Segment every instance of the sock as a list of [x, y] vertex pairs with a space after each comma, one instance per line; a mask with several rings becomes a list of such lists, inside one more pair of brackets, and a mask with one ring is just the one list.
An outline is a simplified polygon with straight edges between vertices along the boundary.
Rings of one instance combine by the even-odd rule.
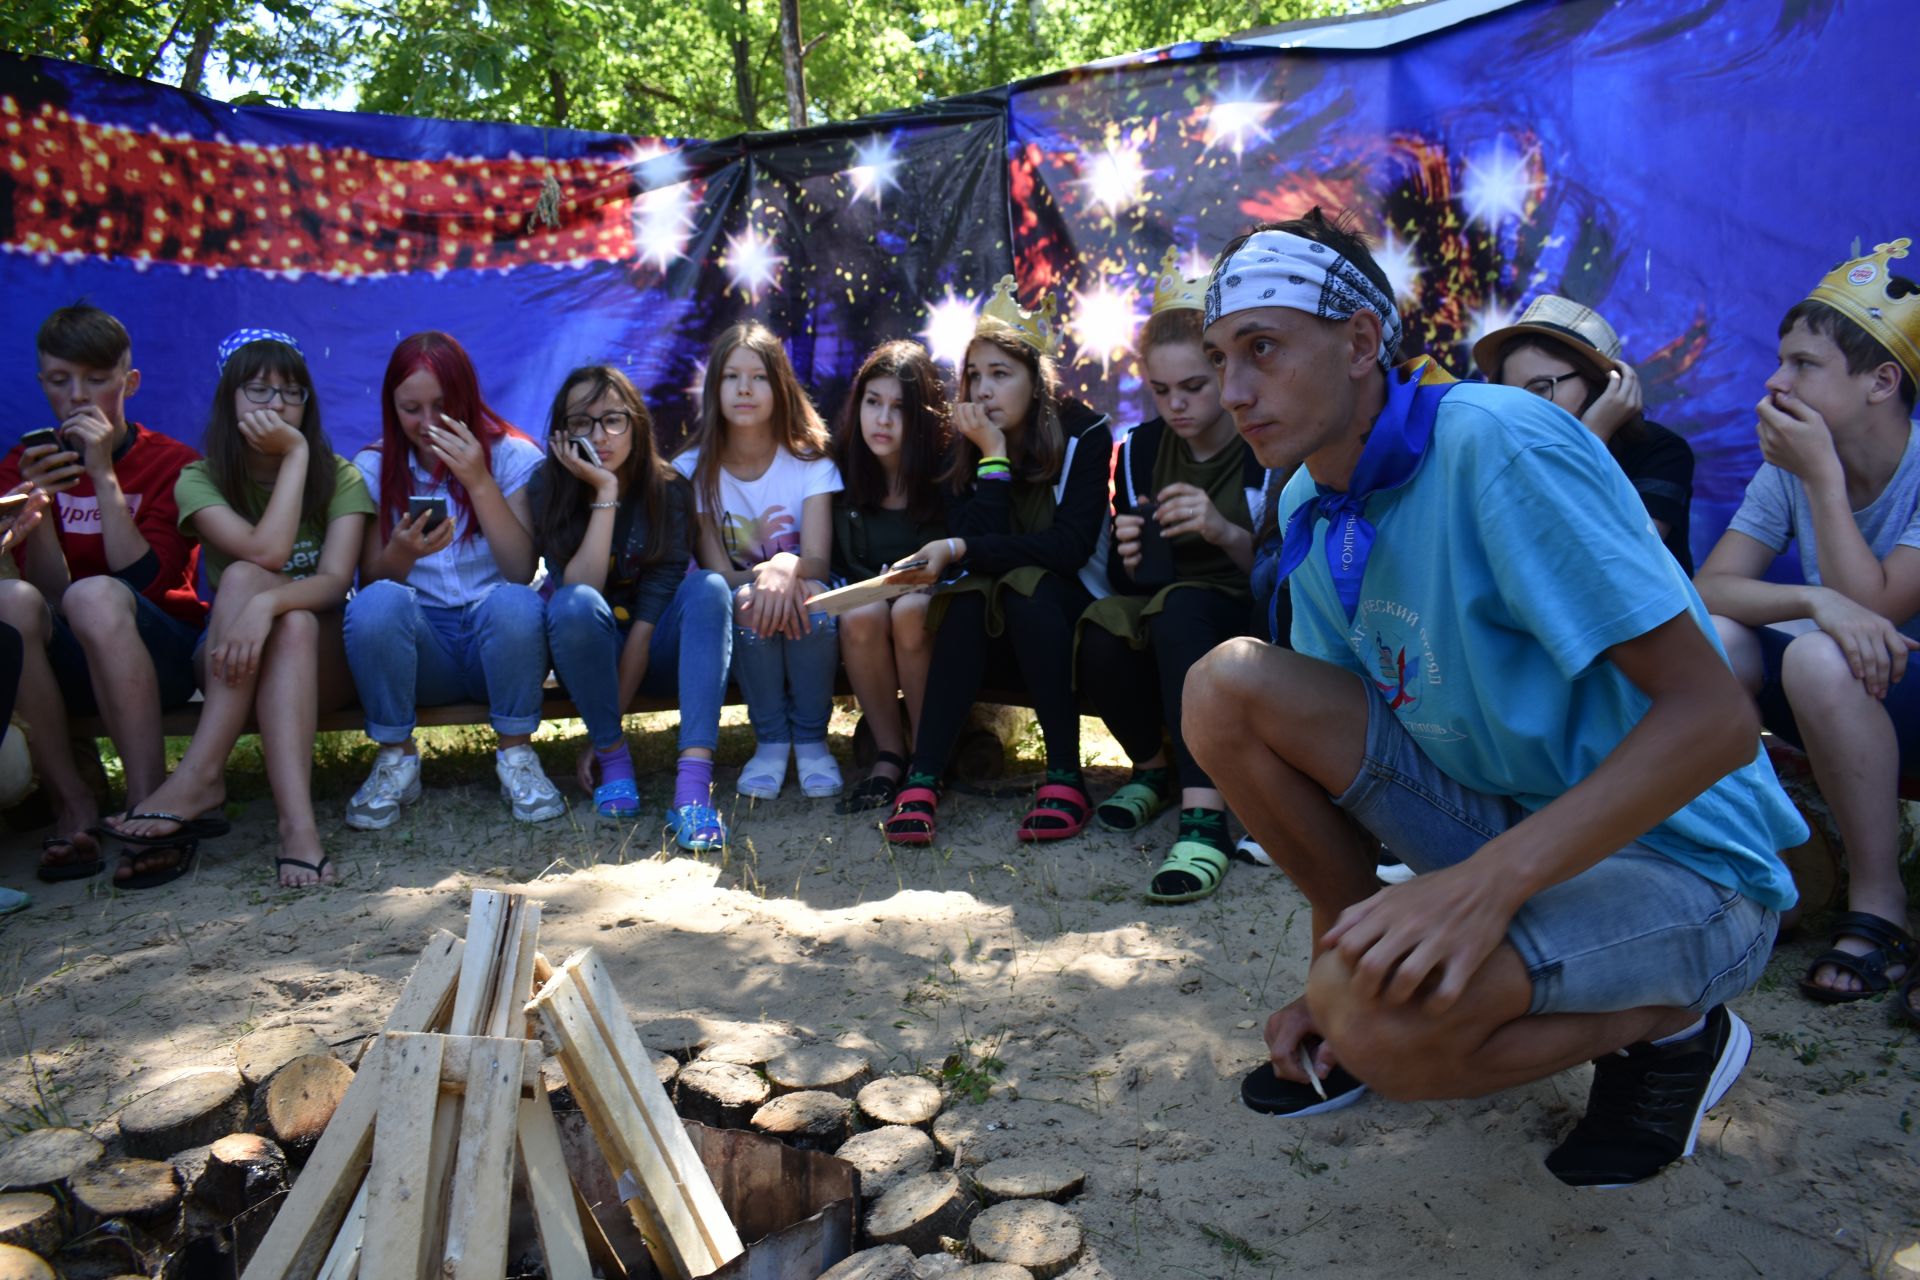
[[1225, 811], [1195, 807], [1181, 810], [1176, 841], [1188, 840], [1204, 844], [1223, 853], [1229, 853], [1231, 845]]
[[624, 739], [609, 748], [595, 747], [595, 756], [600, 768], [602, 783], [609, 783], [622, 780], [633, 782], [635, 775], [631, 757]]
[[673, 800], [673, 807], [678, 808], [687, 805], [708, 805], [711, 801], [713, 760], [682, 755], [678, 760]]
[[935, 791], [939, 790], [940, 778], [937, 774], [910, 770], [904, 778], [901, 789], [922, 788]]
[[1705, 1029], [1706, 1019], [1703, 1014], [1699, 1019], [1687, 1027], [1670, 1035], [1650, 1042], [1651, 1045], [1659, 1046], [1689, 1039]]
[[1171, 772], [1168, 766], [1148, 768], [1134, 767], [1129, 782], [1147, 786], [1163, 797], [1168, 796], [1171, 785]]

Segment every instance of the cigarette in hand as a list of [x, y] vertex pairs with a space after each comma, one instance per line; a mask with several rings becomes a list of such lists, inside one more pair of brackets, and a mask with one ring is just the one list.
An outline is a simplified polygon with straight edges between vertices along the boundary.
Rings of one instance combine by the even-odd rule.
[[1298, 1060], [1315, 1092], [1322, 1101], [1328, 1100], [1328, 1095], [1313, 1065], [1311, 1051], [1303, 1044], [1297, 1047]]

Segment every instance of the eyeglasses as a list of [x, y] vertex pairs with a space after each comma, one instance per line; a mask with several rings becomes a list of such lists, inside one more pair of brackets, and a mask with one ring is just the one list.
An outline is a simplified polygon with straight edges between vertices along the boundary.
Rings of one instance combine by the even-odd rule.
[[260, 405], [270, 404], [277, 397], [285, 404], [292, 407], [303, 406], [311, 397], [311, 390], [298, 385], [278, 386], [256, 383], [242, 384], [241, 390], [247, 401]]
[[626, 434], [630, 429], [633, 415], [629, 412], [616, 410], [599, 415], [569, 415], [563, 419], [564, 434], [571, 437], [585, 437], [593, 433], [596, 428], [600, 430], [609, 438]]
[[1545, 399], [1552, 399], [1560, 383], [1580, 376], [1577, 370], [1563, 375], [1536, 377], [1523, 384], [1523, 390]]

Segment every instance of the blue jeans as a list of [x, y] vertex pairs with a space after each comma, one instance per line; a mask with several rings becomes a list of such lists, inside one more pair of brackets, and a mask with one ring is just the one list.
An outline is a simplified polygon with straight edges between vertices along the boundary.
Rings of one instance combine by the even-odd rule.
[[427, 607], [419, 604], [412, 587], [387, 579], [360, 588], [346, 604], [344, 633], [347, 656], [365, 714], [368, 736], [382, 745], [402, 744], [414, 730], [416, 707], [443, 705], [469, 699], [488, 703], [492, 727], [501, 735], [531, 733], [538, 727], [548, 662], [541, 597], [528, 585], [497, 584], [464, 608]]
[[[717, 748], [720, 709], [724, 703], [732, 640], [731, 594], [723, 578], [710, 571], [693, 571], [682, 581], [650, 636], [647, 665], [639, 690], [651, 696], [676, 696], [680, 710], [679, 751]], [[619, 623], [601, 592], [581, 585], [559, 587], [548, 603], [545, 627], [557, 677], [572, 697], [595, 747], [610, 747], [623, 741], [622, 710], [618, 705], [618, 664], [630, 626]]]
[[[1777, 913], [1638, 842], [1526, 900], [1508, 928], [1507, 937], [1526, 965], [1533, 989], [1529, 1014], [1606, 1012], [1653, 1006], [1704, 1011], [1744, 993], [1757, 982], [1769, 958], [1778, 920]], [[1419, 874], [1426, 874], [1461, 862], [1528, 815], [1512, 798], [1478, 792], [1454, 781], [1433, 764], [1369, 682], [1365, 758], [1356, 779], [1333, 801]]]
[[817, 612], [809, 616], [811, 631], [798, 639], [779, 636], [761, 637], [735, 623], [731, 674], [741, 688], [757, 743], [818, 743], [826, 739], [839, 652], [836, 618]]

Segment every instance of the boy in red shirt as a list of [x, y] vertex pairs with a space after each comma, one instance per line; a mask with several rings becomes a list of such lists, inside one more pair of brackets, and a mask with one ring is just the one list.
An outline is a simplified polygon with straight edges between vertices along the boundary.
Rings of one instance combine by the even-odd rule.
[[[44, 841], [39, 878], [62, 881], [96, 874], [104, 864], [91, 829], [99, 820], [94, 798], [71, 759], [68, 710], [101, 713], [124, 763], [130, 813], [165, 779], [161, 711], [190, 701], [195, 688], [192, 655], [205, 623], [206, 607], [196, 596], [194, 546], [177, 528], [173, 487], [181, 470], [200, 456], [190, 447], [125, 420], [124, 403], [140, 386], [125, 328], [106, 312], [84, 304], [56, 310], [43, 324], [37, 338], [39, 377], [58, 431], [57, 443], [23, 443], [0, 461], [0, 492], [24, 480], [54, 495], [54, 508], [15, 553], [23, 577], [0, 583], [0, 620], [19, 630], [25, 642], [17, 709], [31, 728], [31, 755], [56, 811], [57, 833]], [[131, 850], [117, 879], [127, 888], [162, 882], [185, 866], [184, 847]]]

